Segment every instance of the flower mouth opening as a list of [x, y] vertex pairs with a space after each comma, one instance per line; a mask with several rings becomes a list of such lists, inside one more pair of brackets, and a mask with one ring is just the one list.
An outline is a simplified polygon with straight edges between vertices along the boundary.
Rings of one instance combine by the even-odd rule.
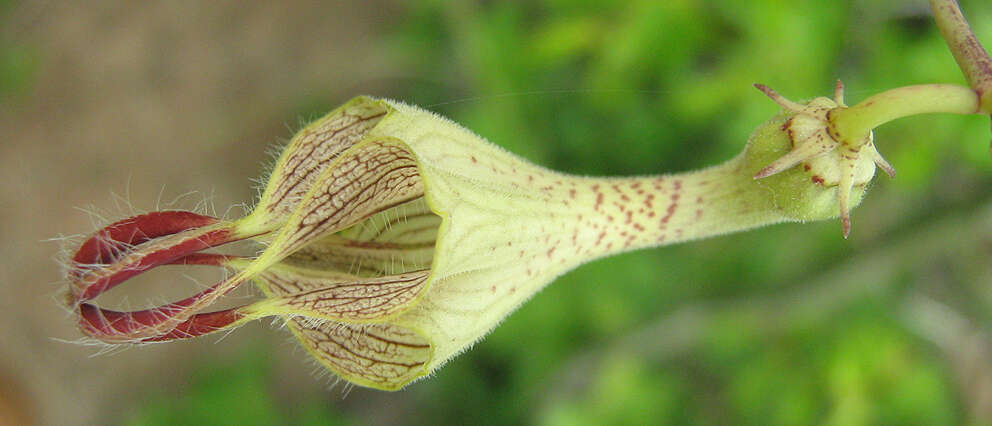
[[[399, 139], [369, 136], [390, 109], [382, 102], [360, 97], [312, 124], [296, 135], [279, 159], [257, 207], [245, 218], [229, 221], [187, 211], [156, 211], [121, 220], [99, 230], [76, 249], [67, 271], [69, 307], [77, 314], [79, 327], [86, 335], [108, 343], [140, 343], [194, 337], [237, 326], [252, 319], [276, 315], [287, 318], [306, 318], [310, 326], [325, 320], [349, 324], [382, 323], [412, 306], [426, 290], [441, 218], [426, 203], [418, 162], [410, 149]], [[187, 298], [147, 309], [120, 311], [101, 308], [93, 302], [98, 296], [154, 268], [166, 265], [206, 265], [224, 269], [227, 277]], [[219, 298], [250, 280], [265, 294], [260, 301], [215, 311]], [[214, 252], [216, 247], [243, 240], [254, 241], [263, 247], [257, 256], [229, 255]]]
[[[285, 300], [301, 293], [333, 293], [332, 288], [354, 286], [350, 299], [356, 302], [363, 297], [376, 298], [373, 288], [398, 277], [424, 285], [431, 268], [441, 217], [434, 213], [421, 196], [374, 212], [358, 222], [310, 241], [270, 266], [249, 277], [238, 277], [251, 269], [257, 257], [205, 252], [218, 246], [246, 239], [273, 246], [273, 234], [244, 235], [238, 231], [238, 222], [228, 222], [186, 211], [160, 211], [137, 216], [116, 222], [100, 230], [78, 247], [68, 271], [70, 306], [79, 314], [81, 329], [92, 337], [111, 342], [155, 341], [198, 336], [208, 330], [193, 323], [214, 327], [210, 331], [220, 330], [217, 315], [196, 313], [187, 316], [195, 305], [200, 311], [207, 306], [198, 302], [217, 293], [226, 281], [240, 280], [223, 291], [228, 292], [252, 277], [269, 300], [234, 308], [241, 314], [227, 316], [234, 322], [244, 317], [278, 313], [332, 320], [353, 320], [345, 309], [315, 309], [311, 312], [294, 312], [292, 303]], [[149, 309], [121, 312], [100, 308], [90, 302], [112, 289], [159, 266], [220, 266], [232, 276], [186, 299]], [[383, 310], [396, 309], [397, 299], [405, 301], [420, 295], [395, 289], [383, 292], [377, 305], [376, 315], [364, 313], [368, 320], [381, 319]], [[166, 330], [164, 318], [183, 318], [187, 328], [197, 328], [176, 333], [179, 323]], [[151, 329], [138, 332], [138, 327]]]
[[[441, 218], [430, 209], [422, 192], [411, 199], [369, 210], [364, 218], [310, 241], [275, 263], [246, 278], [253, 265], [268, 250], [278, 246], [279, 237], [288, 233], [285, 228], [255, 235], [240, 232], [239, 221], [229, 222], [185, 211], [159, 211], [121, 220], [101, 229], [77, 248], [66, 275], [69, 281], [68, 303], [76, 314], [80, 329], [88, 336], [106, 343], [150, 343], [190, 338], [230, 329], [260, 317], [280, 316], [309, 353], [327, 368], [355, 383], [386, 390], [396, 389], [425, 374], [432, 352], [430, 341], [412, 330], [388, 322], [415, 304], [427, 289]], [[159, 266], [213, 266], [222, 268], [229, 277], [185, 299], [148, 309], [125, 311], [108, 310], [93, 303], [101, 294]], [[250, 279], [265, 297], [230, 308], [216, 309], [228, 300], [219, 298]], [[268, 247], [260, 256], [227, 255], [214, 252], [217, 246], [247, 239]]]
[[[136, 227], [134, 237], [123, 238], [119, 233], [123, 224], [129, 226], [168, 216], [180, 221], [191, 216], [188, 211], [154, 213], [129, 218], [106, 227], [94, 235], [77, 249], [66, 275], [71, 285], [68, 297], [70, 306], [86, 301], [107, 305], [127, 305], [144, 294], [152, 294], [151, 299], [170, 298], [193, 287], [205, 288], [204, 282], [220, 280], [248, 266], [259, 250], [271, 241], [268, 234], [224, 244], [225, 254], [218, 252], [218, 247], [210, 247], [200, 252], [190, 253], [159, 265], [169, 268], [159, 268], [146, 262], [126, 263], [128, 258], [137, 258], [141, 252], [163, 249], [167, 235], [146, 234]], [[380, 212], [343, 230], [330, 234], [304, 247], [283, 259], [277, 267], [286, 269], [311, 269], [361, 278], [373, 278], [431, 269], [441, 218], [430, 209], [421, 197]], [[205, 266], [223, 267], [213, 271], [202, 268], [176, 268], [180, 266]], [[220, 222], [203, 216], [200, 223], [211, 224]], [[171, 279], [175, 282], [168, 286], [157, 285]], [[126, 281], [128, 285], [126, 289], [120, 287]], [[190, 281], [189, 286], [178, 281]]]
[[[246, 217], [231, 221], [186, 211], [156, 211], [124, 219], [102, 228], [78, 246], [67, 267], [68, 303], [83, 334], [105, 343], [148, 343], [190, 338], [230, 329], [260, 317], [280, 317], [312, 356], [329, 369], [356, 384], [393, 391], [426, 374], [433, 351], [432, 343], [416, 331], [390, 322], [417, 304], [428, 289], [442, 219], [426, 202], [421, 166], [410, 147], [395, 137], [373, 135], [373, 130], [392, 111], [385, 102], [360, 96], [298, 132], [278, 159], [256, 208]], [[211, 266], [223, 269], [224, 278], [184, 299], [147, 309], [118, 311], [97, 306], [95, 298], [158, 266]], [[251, 280], [264, 296], [249, 303], [225, 308], [230, 298], [221, 298]], [[263, 248], [255, 255], [221, 254], [217, 247], [248, 240]]]

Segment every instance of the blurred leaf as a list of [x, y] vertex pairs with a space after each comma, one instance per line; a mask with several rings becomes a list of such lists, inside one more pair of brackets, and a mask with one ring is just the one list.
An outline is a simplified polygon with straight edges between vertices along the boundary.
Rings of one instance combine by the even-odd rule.
[[185, 391], [178, 395], [151, 393], [140, 407], [128, 416], [127, 423], [133, 425], [263, 425], [286, 424], [318, 424], [327, 425], [348, 423], [327, 407], [319, 405], [318, 401], [297, 401], [296, 409], [300, 412], [287, 412], [270, 392], [270, 373], [269, 362], [264, 352], [257, 350], [246, 354], [229, 365], [215, 364], [204, 364]]

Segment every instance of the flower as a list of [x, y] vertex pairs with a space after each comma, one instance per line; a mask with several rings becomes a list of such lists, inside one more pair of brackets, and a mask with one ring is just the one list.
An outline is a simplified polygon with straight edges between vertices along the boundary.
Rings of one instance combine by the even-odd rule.
[[[98, 231], [78, 248], [69, 271], [69, 300], [84, 334], [109, 343], [159, 342], [198, 336], [230, 328], [261, 317], [280, 316], [312, 356], [342, 378], [359, 385], [392, 391], [432, 372], [483, 337], [513, 311], [558, 276], [590, 260], [625, 251], [701, 238], [783, 221], [817, 219], [837, 216], [838, 183], [845, 185], [843, 178], [817, 179], [828, 168], [854, 160], [809, 161], [804, 168], [791, 167], [808, 156], [794, 154], [809, 150], [794, 139], [800, 122], [838, 105], [787, 104], [788, 110], [758, 128], [742, 154], [718, 166], [681, 174], [626, 178], [596, 178], [565, 175], [536, 166], [494, 146], [451, 121], [415, 107], [388, 100], [358, 97], [301, 130], [282, 153], [254, 210], [245, 217], [231, 222], [181, 210], [154, 212], [119, 221]], [[234, 271], [229, 277], [191, 297], [152, 309], [119, 313], [90, 303], [94, 297], [149, 269], [166, 264], [214, 265]], [[208, 311], [224, 294], [251, 280], [265, 296], [254, 303], [219, 311]], [[201, 252], [208, 248], [250, 238], [266, 246], [257, 257], [243, 257]], [[858, 179], [850, 184], [860, 191], [849, 204], [856, 204], [875, 169], [871, 159], [857, 158]], [[819, 129], [798, 131], [804, 135], [818, 135]]]

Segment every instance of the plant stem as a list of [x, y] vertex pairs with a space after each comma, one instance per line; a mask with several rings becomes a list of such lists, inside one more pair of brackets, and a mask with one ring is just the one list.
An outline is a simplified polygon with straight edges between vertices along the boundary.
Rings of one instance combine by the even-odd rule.
[[960, 9], [957, 0], [930, 0], [936, 22], [941, 32], [961, 69], [968, 81], [970, 86], [980, 94], [983, 113], [992, 113], [992, 60], [987, 52], [975, 35]]
[[838, 141], [853, 144], [857, 141], [867, 140], [867, 135], [873, 129], [883, 124], [896, 119], [917, 114], [934, 113], [974, 114], [983, 112], [979, 109], [979, 95], [973, 90], [963, 86], [948, 84], [929, 84], [903, 87], [889, 90], [871, 97], [849, 108], [837, 109], [831, 113], [830, 119], [834, 131], [842, 140]]

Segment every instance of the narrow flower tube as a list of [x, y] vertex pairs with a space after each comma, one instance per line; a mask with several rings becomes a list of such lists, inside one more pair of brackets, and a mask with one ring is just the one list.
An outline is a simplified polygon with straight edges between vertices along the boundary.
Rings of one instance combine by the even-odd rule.
[[[159, 342], [200, 336], [271, 316], [282, 318], [307, 351], [326, 367], [353, 384], [394, 391], [430, 373], [483, 337], [509, 314], [560, 275], [588, 261], [626, 251], [693, 240], [779, 222], [834, 218], [859, 202], [881, 159], [870, 144], [864, 149], [873, 155], [838, 153], [825, 115], [843, 103], [819, 98], [803, 105], [780, 101], [786, 109], [756, 130], [741, 154], [723, 164], [697, 171], [670, 175], [618, 178], [571, 176], [533, 165], [491, 144], [453, 122], [416, 107], [389, 100], [358, 97], [300, 131], [283, 152], [254, 211], [240, 220], [226, 221], [188, 212], [170, 211], [150, 213], [108, 225], [79, 247], [69, 273], [69, 301], [77, 313], [80, 329], [89, 336], [111, 343]], [[92, 298], [148, 269], [165, 265], [207, 265], [230, 270], [229, 277], [186, 299], [142, 311], [118, 312], [93, 305]], [[210, 310], [223, 295], [250, 280], [262, 291], [261, 299], [235, 308]], [[265, 249], [251, 258], [202, 251], [245, 238], [260, 242]], [[850, 164], [854, 173], [840, 172]]]

